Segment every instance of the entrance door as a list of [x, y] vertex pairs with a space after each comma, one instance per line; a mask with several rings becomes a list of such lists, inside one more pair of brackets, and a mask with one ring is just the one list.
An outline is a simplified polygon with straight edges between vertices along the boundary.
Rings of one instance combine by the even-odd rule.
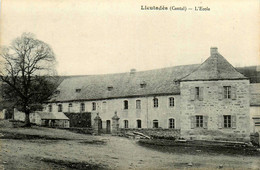
[[141, 120], [138, 119], [137, 122], [137, 128], [141, 128], [142, 127], [141, 124]]
[[110, 120], [107, 120], [106, 123], [106, 131], [107, 133], [111, 133], [111, 124]]

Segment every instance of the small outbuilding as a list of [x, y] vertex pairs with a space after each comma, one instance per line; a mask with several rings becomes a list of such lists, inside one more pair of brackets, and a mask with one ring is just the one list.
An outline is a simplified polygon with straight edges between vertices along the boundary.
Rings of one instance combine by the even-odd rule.
[[[30, 122], [40, 126], [53, 127], [65, 128], [69, 128], [70, 126], [70, 119], [62, 112], [45, 112], [37, 111], [30, 114]], [[14, 109], [14, 120], [24, 121], [25, 119], [25, 115], [24, 113], [19, 111], [16, 109]]]
[[69, 120], [69, 118], [62, 112], [34, 112], [36, 113], [32, 113], [32, 117], [31, 122], [36, 124], [39, 125], [49, 127], [53, 127], [68, 128], [70, 127]]

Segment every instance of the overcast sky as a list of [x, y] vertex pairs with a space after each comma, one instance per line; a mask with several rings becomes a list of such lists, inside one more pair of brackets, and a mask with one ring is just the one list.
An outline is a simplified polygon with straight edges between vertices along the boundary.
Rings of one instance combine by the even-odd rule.
[[[235, 66], [259, 65], [260, 61], [259, 54], [259, 0], [218, 1], [174, 0], [168, 1], [150, 0], [146, 1], [134, 0], [118, 0], [110, 1], [100, 0], [96, 1], [92, 0], [87, 1], [79, 0], [47, 0], [43, 1], [35, 0], [2, 0], [1, 5], [1, 45], [7, 45], [15, 38], [25, 32], [30, 32], [35, 34], [37, 38], [47, 43], [52, 47], [57, 59], [58, 63], [57, 69], [59, 74], [64, 75], [104, 74], [109, 73], [127, 72], [132, 68], [139, 70], [146, 70], [166, 67], [178, 65], [195, 64], [200, 63], [209, 57], [210, 46], [217, 46], [220, 52], [229, 62]], [[151, 6], [155, 5], [174, 6], [184, 6], [194, 9], [189, 11], [141, 11], [141, 5]], [[200, 6], [209, 7], [211, 11], [194, 11], [195, 6]]]

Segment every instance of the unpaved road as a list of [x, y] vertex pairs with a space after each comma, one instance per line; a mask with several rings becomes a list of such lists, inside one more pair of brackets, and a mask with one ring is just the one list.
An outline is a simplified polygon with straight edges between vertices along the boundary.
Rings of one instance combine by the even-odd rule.
[[[201, 153], [195, 154], [163, 152], [138, 145], [135, 140], [119, 137], [115, 137], [106, 135], [100, 136], [96, 136], [77, 134], [64, 130], [53, 129], [40, 127], [34, 127], [30, 129], [22, 128], [0, 128], [0, 135], [3, 137], [0, 140], [0, 169], [74, 169], [218, 169], [220, 165], [224, 165], [222, 169], [260, 169], [260, 159], [256, 156], [227, 155], [219, 154], [209, 154]], [[187, 165], [191, 162], [192, 166]]]

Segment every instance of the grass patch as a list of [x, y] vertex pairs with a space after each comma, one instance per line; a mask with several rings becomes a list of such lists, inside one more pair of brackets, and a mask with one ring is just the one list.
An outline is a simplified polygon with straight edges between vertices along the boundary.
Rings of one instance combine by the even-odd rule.
[[21, 134], [21, 133], [5, 132], [1, 132], [0, 139], [7, 139], [22, 140], [29, 140], [33, 139], [33, 140], [37, 139], [50, 140], [68, 140], [70, 139], [55, 137], [45, 136], [37, 135]]
[[58, 169], [65, 168], [80, 169], [93, 170], [91, 169], [95, 170], [100, 169], [98, 170], [103, 169], [107, 169], [107, 166], [103, 165], [104, 164], [100, 164], [85, 162], [76, 162], [64, 160], [51, 159], [47, 158], [40, 158], [41, 161], [51, 164], [58, 165], [61, 167]]
[[106, 142], [105, 141], [97, 140], [93, 140], [89, 141], [84, 141], [78, 142], [84, 144], [89, 144], [102, 145], [106, 144]]
[[227, 147], [214, 145], [210, 146], [211, 145], [206, 145], [190, 144], [186, 143], [182, 144], [180, 143], [176, 143], [172, 141], [165, 141], [145, 140], [141, 141], [141, 139], [138, 143], [138, 144], [144, 147], [163, 152], [174, 153], [183, 154], [198, 155], [202, 155], [206, 154], [211, 155], [233, 155], [240, 156], [238, 155], [249, 156], [260, 156], [260, 152], [255, 149], [257, 148], [251, 147]]

